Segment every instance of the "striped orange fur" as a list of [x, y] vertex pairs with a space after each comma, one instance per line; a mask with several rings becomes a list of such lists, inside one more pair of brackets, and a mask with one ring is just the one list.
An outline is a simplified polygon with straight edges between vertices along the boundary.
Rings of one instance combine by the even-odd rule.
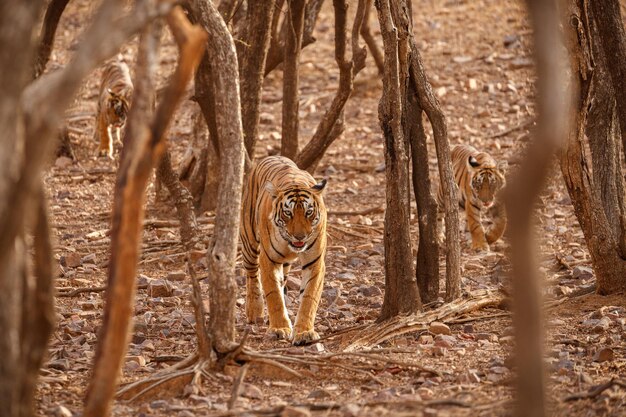
[[94, 137], [99, 143], [99, 156], [107, 156], [113, 160], [113, 141], [121, 143], [120, 131], [124, 128], [133, 93], [133, 87], [128, 66], [119, 56], [107, 62], [103, 70], [97, 106], [96, 121], [96, 127]]
[[[472, 249], [488, 250], [490, 245], [499, 239], [502, 235], [506, 226], [506, 216], [502, 202], [497, 198], [500, 191], [506, 184], [504, 173], [506, 162], [497, 163], [488, 153], [480, 152], [470, 145], [457, 145], [452, 149], [451, 156], [455, 180], [459, 193], [459, 204], [465, 211], [468, 226], [472, 239]], [[492, 227], [486, 234], [481, 219], [482, 212], [489, 210], [494, 216]], [[440, 233], [440, 240], [443, 240], [443, 214], [440, 209], [438, 216], [438, 225]], [[440, 185], [438, 195], [439, 207], [443, 206], [443, 190]]]
[[[269, 318], [268, 333], [280, 338], [291, 339], [296, 345], [318, 340], [319, 336], [313, 327], [323, 287], [325, 271], [326, 231], [327, 212], [321, 195], [327, 181], [316, 182], [310, 174], [301, 170], [289, 159], [277, 156], [270, 156], [260, 161], [253, 169], [245, 188], [241, 216], [241, 235], [243, 264], [247, 277], [246, 313], [249, 323], [262, 319], [265, 301]], [[298, 258], [303, 268], [300, 292], [300, 304], [293, 328], [285, 305], [283, 288], [291, 265]]]

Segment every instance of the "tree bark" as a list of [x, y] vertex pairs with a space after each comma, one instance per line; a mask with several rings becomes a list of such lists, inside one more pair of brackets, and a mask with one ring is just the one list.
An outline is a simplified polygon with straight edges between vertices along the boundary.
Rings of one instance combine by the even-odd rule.
[[253, 161], [259, 121], [259, 111], [266, 61], [270, 43], [272, 17], [276, 6], [274, 0], [253, 1], [248, 5], [247, 30], [244, 39], [242, 51], [239, 55], [239, 66], [241, 82], [241, 89], [242, 121], [245, 145], [249, 158]]
[[[624, 29], [619, 0], [592, 0], [590, 3], [593, 14], [594, 21], [597, 22], [597, 28], [602, 48], [606, 56], [611, 57], [611, 63], [608, 67], [614, 89], [620, 92], [626, 91], [626, 33]], [[620, 127], [622, 143], [622, 148], [626, 151], [626, 99], [621, 93], [615, 96], [617, 104], [617, 111]]]
[[383, 40], [386, 66], [383, 78], [383, 93], [379, 106], [379, 118], [385, 143], [386, 201], [384, 236], [385, 260], [385, 293], [379, 321], [384, 320], [396, 315], [414, 313], [422, 307], [415, 279], [411, 253], [411, 243], [409, 231], [409, 204], [408, 148], [402, 123], [408, 80], [408, 19], [403, 21], [404, 27], [396, 19], [395, 26], [392, 12], [397, 17], [402, 8], [401, 0], [379, 0], [376, 4]]
[[451, 301], [459, 297], [461, 293], [460, 282], [460, 251], [457, 189], [452, 169], [449, 145], [447, 134], [447, 124], [438, 102], [427, 79], [424, 67], [414, 38], [410, 36], [411, 58], [411, 77], [417, 89], [418, 99], [432, 126], [438, 162], [439, 175], [444, 194], [444, 202], [446, 237], [446, 301]]
[[615, 92], [609, 72], [609, 66], [601, 44], [597, 23], [592, 12], [587, 20], [589, 24], [589, 39], [591, 50], [591, 61], [587, 64], [592, 65], [591, 78], [591, 91], [593, 95], [593, 103], [589, 110], [585, 132], [588, 138], [592, 155], [593, 183], [596, 196], [602, 202], [607, 219], [614, 238], [618, 245], [622, 258], [626, 257], [626, 209], [624, 205], [624, 176], [619, 174], [622, 172], [621, 136], [619, 119], [617, 113]]
[[[613, 229], [607, 217], [603, 203], [598, 197], [598, 193], [589, 169], [583, 140], [585, 127], [588, 123], [588, 110], [595, 96], [592, 86], [595, 67], [602, 60], [593, 60], [593, 51], [591, 42], [593, 34], [587, 23], [592, 18], [585, 13], [589, 9], [586, 0], [573, 0], [568, 5], [568, 22], [575, 23], [575, 27], [568, 25], [567, 44], [571, 54], [575, 86], [580, 97], [576, 105], [576, 118], [568, 138], [567, 147], [561, 155], [561, 169], [579, 222], [587, 244], [596, 276], [598, 293], [605, 294], [626, 290], [626, 262], [623, 257]], [[611, 123], [612, 113], [604, 113], [604, 123]], [[613, 148], [617, 140], [617, 136], [607, 138], [614, 141]], [[600, 106], [603, 101], [600, 96], [599, 101]], [[623, 191], [620, 197], [623, 202]], [[605, 166], [611, 163], [607, 160]]]
[[508, 233], [511, 244], [511, 260], [513, 268], [513, 320], [515, 328], [515, 357], [518, 370], [516, 412], [517, 416], [539, 417], [545, 415], [545, 378], [543, 366], [543, 341], [540, 279], [535, 251], [536, 245], [532, 238], [533, 210], [550, 168], [553, 156], [562, 145], [567, 133], [571, 104], [571, 99], [561, 66], [565, 59], [562, 53], [558, 14], [554, 3], [537, 0], [527, 1], [534, 36], [535, 56], [537, 64], [538, 114], [536, 137], [527, 148], [519, 170], [509, 183], [503, 194], [509, 219]]
[[219, 353], [226, 353], [235, 347], [235, 316], [236, 286], [234, 278], [239, 228], [239, 211], [243, 181], [244, 157], [245, 150], [242, 129], [237, 57], [233, 40], [222, 18], [210, 1], [196, 1], [195, 8], [198, 14], [198, 22], [208, 31], [210, 40], [207, 44], [207, 55], [214, 68], [212, 68], [212, 87], [215, 94], [216, 123], [219, 134], [218, 138], [220, 150], [220, 171], [221, 179], [218, 195], [215, 230], [208, 252], [209, 268], [210, 314], [209, 330], [214, 348]]
[[302, 43], [302, 37], [304, 25], [305, 0], [287, 0], [288, 6], [288, 15], [284, 18], [288, 19], [288, 29], [286, 35], [284, 53], [283, 90], [281, 155], [294, 160], [298, 152], [299, 120], [299, 72], [298, 67]]
[[410, 139], [411, 147], [412, 175], [414, 195], [416, 200], [419, 229], [419, 240], [416, 261], [416, 280], [422, 302], [427, 303], [437, 300], [439, 293], [439, 243], [437, 233], [437, 202], [432, 193], [432, 189], [429, 170], [429, 162], [426, 135], [423, 122], [423, 110], [418, 102], [415, 84], [411, 82], [409, 91], [414, 92], [408, 96], [408, 105], [406, 121], [407, 135]]
[[34, 78], [39, 77], [44, 71], [52, 50], [56, 30], [61, 17], [69, 1], [70, 0], [51, 0], [46, 11], [41, 32], [35, 65], [34, 74]]
[[118, 377], [125, 353], [135, 290], [135, 278], [142, 224], [145, 190], [150, 173], [164, 150], [163, 137], [170, 120], [201, 57], [207, 37], [201, 29], [190, 25], [182, 10], [178, 6], [168, 16], [167, 20], [180, 50], [179, 63], [151, 122], [150, 114], [154, 85], [152, 69], [159, 37], [157, 31], [148, 31], [141, 39], [134, 98], [125, 140], [125, 146], [115, 188], [111, 240], [111, 253], [107, 297], [102, 328], [96, 351], [93, 373], [87, 393], [84, 415], [88, 417], [108, 415]]

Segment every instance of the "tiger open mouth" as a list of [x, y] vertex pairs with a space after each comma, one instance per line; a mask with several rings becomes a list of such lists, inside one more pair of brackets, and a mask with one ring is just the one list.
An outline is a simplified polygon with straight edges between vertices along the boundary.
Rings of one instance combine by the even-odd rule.
[[289, 244], [295, 248], [300, 249], [304, 248], [305, 244], [305, 242], [303, 241], [293, 241]]

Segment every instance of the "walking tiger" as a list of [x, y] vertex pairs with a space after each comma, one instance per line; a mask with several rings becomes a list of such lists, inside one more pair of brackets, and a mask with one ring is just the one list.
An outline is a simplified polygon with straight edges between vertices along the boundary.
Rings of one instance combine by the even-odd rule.
[[[301, 170], [288, 158], [277, 156], [263, 158], [253, 169], [244, 192], [240, 235], [242, 243], [243, 263], [247, 276], [246, 313], [249, 323], [262, 319], [265, 301], [269, 318], [268, 333], [280, 339], [291, 339], [296, 346], [320, 339], [313, 327], [321, 296], [325, 276], [326, 227], [327, 215], [322, 195], [327, 180], [316, 182], [310, 174]], [[293, 329], [285, 304], [283, 287], [292, 262], [300, 259], [302, 267], [302, 278], [300, 292], [300, 304]]]
[[96, 125], [94, 137], [99, 143], [99, 156], [107, 156], [113, 160], [114, 138], [117, 143], [121, 143], [120, 131], [124, 128], [132, 97], [133, 91], [133, 87], [128, 66], [119, 56], [107, 62], [103, 70], [97, 106], [96, 121]]
[[[504, 174], [507, 163], [503, 162], [497, 163], [488, 153], [480, 152], [471, 146], [462, 144], [454, 147], [451, 152], [452, 165], [456, 184], [459, 191], [459, 204], [465, 211], [468, 226], [472, 239], [472, 249], [483, 250], [489, 250], [489, 245], [499, 240], [505, 231], [507, 219], [503, 204], [498, 198], [499, 193], [506, 183]], [[482, 210], [489, 210], [493, 215], [493, 224], [486, 234], [481, 221]], [[443, 215], [441, 208], [438, 213], [438, 225], [440, 240], [443, 241]], [[440, 208], [443, 206], [443, 190], [440, 183], [439, 191], [437, 196]]]

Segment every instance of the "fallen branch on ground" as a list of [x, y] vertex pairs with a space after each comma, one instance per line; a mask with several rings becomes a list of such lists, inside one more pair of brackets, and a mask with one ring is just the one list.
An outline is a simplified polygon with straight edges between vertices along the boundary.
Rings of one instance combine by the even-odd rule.
[[584, 399], [592, 399], [597, 397], [605, 391], [613, 387], [614, 386], [618, 386], [622, 388], [626, 389], [626, 382], [615, 378], [611, 378], [611, 380], [597, 386], [593, 387], [589, 391], [576, 393], [568, 396], [563, 399], [563, 402], [567, 402], [579, 400]]

